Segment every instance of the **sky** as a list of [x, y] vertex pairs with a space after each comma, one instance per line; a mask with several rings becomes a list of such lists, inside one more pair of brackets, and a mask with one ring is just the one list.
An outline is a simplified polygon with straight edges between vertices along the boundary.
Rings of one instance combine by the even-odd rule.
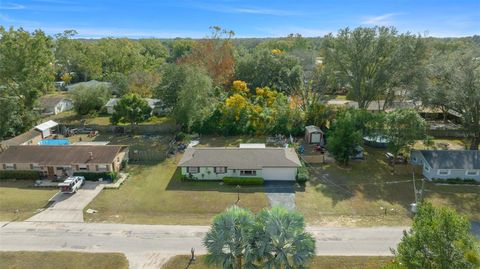
[[75, 29], [78, 33], [77, 38], [123, 37], [136, 38], [145, 38], [149, 37], [166, 38], [184, 37], [201, 38], [209, 34], [209, 27], [215, 25], [235, 32], [235, 37], [282, 37], [294, 32], [309, 37], [322, 36], [329, 33], [336, 33], [338, 29], [347, 27], [394, 26], [401, 32], [408, 32], [437, 37], [456, 37], [480, 34], [480, 0], [352, 0], [338, 1], [314, 0], [310, 1], [298, 0], [285, 1], [281, 0], [225, 0], [221, 1], [203, 0], [179, 0], [175, 1], [163, 0], [34, 0], [0, 0], [0, 25], [7, 27], [22, 27], [27, 30], [32, 31], [39, 28], [51, 35], [62, 32], [67, 29]]

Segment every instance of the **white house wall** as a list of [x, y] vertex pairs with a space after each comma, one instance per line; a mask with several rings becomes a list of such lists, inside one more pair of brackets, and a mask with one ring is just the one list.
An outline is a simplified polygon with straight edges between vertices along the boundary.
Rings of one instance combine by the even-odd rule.
[[262, 172], [264, 180], [281, 181], [292, 181], [296, 180], [297, 168], [274, 167], [270, 168], [265, 168], [265, 166], [262, 170]]

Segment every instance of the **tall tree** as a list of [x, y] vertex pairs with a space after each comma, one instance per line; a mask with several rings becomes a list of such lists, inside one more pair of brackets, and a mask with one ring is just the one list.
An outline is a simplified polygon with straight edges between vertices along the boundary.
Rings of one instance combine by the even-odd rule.
[[[2, 103], [11, 104], [13, 99], [16, 103], [16, 107], [14, 111], [1, 116], [2, 120], [0, 125], [7, 126], [7, 132], [2, 131], [3, 135], [15, 135], [28, 129], [32, 126], [36, 119], [36, 115], [33, 111], [35, 103], [40, 96], [46, 93], [53, 88], [54, 74], [54, 70], [53, 44], [52, 40], [39, 30], [30, 33], [20, 28], [16, 30], [11, 27], [8, 31], [0, 26], [0, 87]], [[15, 119], [7, 118], [10, 117], [20, 117], [21, 124]]]
[[189, 54], [192, 50], [196, 43], [194, 40], [190, 39], [175, 39], [171, 44], [170, 62], [175, 62], [185, 56]]
[[472, 269], [480, 267], [480, 251], [479, 247], [470, 231], [470, 223], [465, 217], [458, 215], [455, 211], [445, 208], [435, 208], [429, 203], [423, 202], [419, 208], [418, 212], [414, 218], [412, 227], [408, 232], [404, 232], [404, 236], [394, 252], [398, 263], [402, 265], [398, 268], [419, 269]]
[[425, 48], [424, 43], [420, 36], [414, 36], [409, 33], [398, 35], [396, 28], [378, 27], [373, 28], [357, 28], [353, 30], [348, 28], [340, 30], [337, 36], [327, 35], [323, 43], [323, 51], [325, 55], [325, 64], [330, 74], [336, 78], [338, 84], [347, 88], [352, 99], [358, 102], [360, 108], [367, 108], [369, 103], [380, 98], [385, 98], [388, 104], [396, 88], [414, 88], [420, 83], [423, 76], [423, 61], [425, 57]]
[[103, 38], [96, 44], [101, 53], [100, 57], [102, 64], [102, 72], [104, 76], [117, 72], [127, 75], [133, 71], [145, 69], [147, 59], [141, 54], [144, 53], [144, 48], [138, 42], [124, 38], [117, 39], [109, 38]]
[[214, 26], [210, 28], [212, 32], [210, 36], [197, 42], [197, 43], [192, 49], [190, 53], [179, 59], [179, 63], [186, 63], [192, 65], [197, 65], [205, 69], [211, 78], [213, 79], [214, 85], [224, 86], [229, 84], [232, 80], [234, 72], [235, 60], [233, 54], [233, 47], [229, 39], [234, 35], [234, 31], [228, 31], [217, 26]]
[[234, 206], [229, 208], [214, 218], [211, 228], [207, 233], [203, 241], [203, 243], [207, 250], [206, 262], [209, 264], [215, 264], [225, 269], [240, 269], [244, 268], [243, 261], [249, 250], [250, 246], [250, 238], [254, 224], [254, 218], [252, 213], [245, 209]]
[[178, 99], [178, 95], [181, 89], [188, 87], [186, 84], [187, 72], [188, 66], [180, 64], [166, 64], [162, 69], [161, 80], [159, 84], [154, 89], [154, 96], [162, 100], [166, 108], [172, 109], [176, 106]]
[[348, 165], [350, 158], [353, 153], [355, 148], [361, 143], [362, 139], [362, 135], [361, 131], [356, 129], [356, 122], [353, 114], [353, 110], [345, 110], [338, 113], [335, 121], [333, 122], [332, 127], [328, 134], [329, 139], [328, 140], [327, 148], [331, 151], [336, 160], [344, 164], [344, 165]]
[[305, 223], [304, 218], [300, 213], [279, 207], [273, 207], [275, 208], [262, 210], [256, 217], [256, 225], [252, 239], [253, 249], [253, 254], [246, 257], [251, 258], [251, 264], [260, 261], [260, 268], [307, 268], [311, 258], [315, 255], [315, 241], [312, 235], [305, 231]]
[[71, 94], [73, 101], [75, 111], [80, 115], [85, 115], [99, 112], [108, 100], [111, 94], [109, 88], [106, 86], [101, 85], [95, 86], [85, 86], [81, 85], [76, 87]]
[[132, 132], [134, 132], [134, 128], [137, 124], [148, 120], [151, 116], [152, 109], [151, 109], [146, 100], [145, 100], [140, 96], [136, 94], [127, 94], [122, 97], [114, 107], [114, 112], [111, 116], [111, 122], [115, 125], [119, 123], [129, 123], [132, 128]]
[[235, 78], [241, 80], [246, 81], [252, 90], [258, 87], [270, 87], [288, 95], [293, 94], [300, 90], [303, 84], [303, 71], [298, 61], [295, 57], [282, 53], [274, 53], [269, 50], [259, 50], [252, 54], [248, 54], [238, 60], [236, 68]]
[[166, 60], [169, 56], [169, 50], [165, 47], [160, 39], [149, 38], [147, 39], [140, 39], [139, 42], [143, 48], [140, 53], [144, 56], [145, 60], [145, 69], [150, 70], [155, 70], [159, 68]]
[[133, 71], [129, 76], [129, 81], [128, 92], [140, 95], [142, 97], [151, 97], [153, 93], [153, 89], [159, 84], [160, 80], [160, 76], [157, 72], [153, 71], [147, 72], [149, 71]]

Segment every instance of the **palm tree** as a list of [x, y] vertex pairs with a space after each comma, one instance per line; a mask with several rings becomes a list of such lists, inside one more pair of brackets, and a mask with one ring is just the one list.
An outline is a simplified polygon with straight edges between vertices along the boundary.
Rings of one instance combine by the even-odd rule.
[[207, 264], [215, 264], [220, 266], [224, 269], [242, 269], [242, 262], [250, 246], [250, 236], [255, 223], [253, 214], [248, 210], [236, 206], [232, 206], [225, 211], [214, 218], [213, 223], [209, 231], [206, 235], [203, 241], [204, 246], [207, 248], [208, 252], [206, 259]]
[[276, 207], [271, 209], [264, 209], [257, 215], [256, 224], [252, 238], [253, 249], [251, 258], [256, 260], [251, 262], [248, 258], [247, 263], [252, 263], [261, 264], [260, 268], [283, 268], [287, 269], [296, 268], [306, 268], [309, 261], [315, 254], [315, 241], [312, 235], [305, 231], [305, 223], [304, 218], [300, 213], [282, 208]]

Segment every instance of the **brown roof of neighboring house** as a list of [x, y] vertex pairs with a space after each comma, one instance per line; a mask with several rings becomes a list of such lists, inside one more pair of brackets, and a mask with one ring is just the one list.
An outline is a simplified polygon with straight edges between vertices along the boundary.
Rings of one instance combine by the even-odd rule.
[[20, 145], [38, 136], [41, 136], [41, 133], [38, 131], [34, 129], [32, 129], [28, 131], [10, 139], [6, 140], [1, 142], [2, 145], [7, 146], [13, 146]]
[[105, 164], [113, 162], [119, 152], [126, 149], [126, 146], [119, 145], [87, 146], [78, 145], [52, 146], [37, 145], [33, 146], [12, 146], [0, 154], [0, 163], [33, 163], [41, 165], [67, 165], [79, 163], [94, 163]]
[[227, 167], [231, 169], [260, 169], [263, 167], [298, 167], [302, 165], [294, 149], [292, 148], [188, 148], [179, 163], [181, 167], [193, 166], [206, 167], [204, 166], [213, 167], [218, 166], [223, 167]]

